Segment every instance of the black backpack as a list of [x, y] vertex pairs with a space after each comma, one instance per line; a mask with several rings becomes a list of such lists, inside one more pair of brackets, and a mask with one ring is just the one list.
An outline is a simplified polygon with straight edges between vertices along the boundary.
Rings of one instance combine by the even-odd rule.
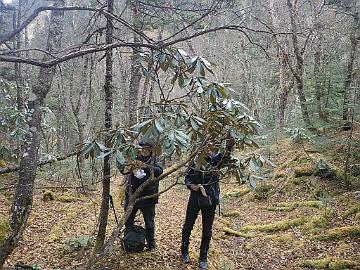
[[145, 246], [146, 235], [146, 231], [143, 227], [135, 225], [133, 225], [125, 231], [123, 239], [122, 238], [123, 247], [126, 252], [142, 252]]

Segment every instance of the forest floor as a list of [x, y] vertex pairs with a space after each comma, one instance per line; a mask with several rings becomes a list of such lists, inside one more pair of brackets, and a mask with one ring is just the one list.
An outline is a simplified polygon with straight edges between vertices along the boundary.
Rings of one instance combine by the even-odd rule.
[[[273, 144], [266, 150], [272, 160], [278, 165], [271, 173], [269, 178], [264, 184], [260, 184], [256, 192], [249, 191], [246, 185], [226, 184], [222, 185], [222, 194], [221, 215], [217, 214], [215, 220], [209, 258], [210, 269], [230, 270], [235, 269], [259, 270], [304, 269], [360, 269], [360, 198], [358, 193], [346, 190], [339, 173], [332, 179], [326, 179], [312, 175], [315, 161], [323, 158], [337, 170], [345, 159], [345, 145], [333, 143], [328, 137], [328, 147], [322, 139], [316, 143], [296, 144], [288, 140], [282, 140]], [[22, 241], [7, 262], [7, 267], [19, 262], [38, 266], [42, 269], [78, 269], [91, 250], [86, 245], [96, 229], [96, 217], [98, 213], [100, 198], [100, 191], [93, 191], [85, 194], [53, 192], [54, 200], [43, 202], [44, 194], [40, 192], [35, 195], [32, 213]], [[192, 233], [190, 249], [191, 264], [185, 265], [179, 260], [181, 233], [189, 193], [186, 187], [179, 185], [162, 195], [156, 209], [156, 229], [157, 251], [127, 254], [122, 251], [119, 240], [114, 246], [111, 253], [98, 263], [96, 269], [135, 269], [154, 270], [177, 269], [196, 269], [201, 235], [201, 215], [198, 219]], [[0, 214], [6, 214], [10, 207], [10, 196], [0, 193]], [[116, 210], [119, 217], [121, 213], [118, 185], [113, 183]], [[110, 210], [108, 231], [111, 232], [115, 225], [114, 213]], [[170, 178], [161, 184], [163, 188], [175, 180]], [[358, 143], [354, 150], [359, 153]], [[353, 177], [352, 181], [360, 181]]]

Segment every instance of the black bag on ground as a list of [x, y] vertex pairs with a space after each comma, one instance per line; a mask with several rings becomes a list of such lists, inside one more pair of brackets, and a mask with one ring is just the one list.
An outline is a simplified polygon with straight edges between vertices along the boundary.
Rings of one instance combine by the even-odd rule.
[[133, 226], [126, 230], [124, 234], [124, 236], [122, 240], [124, 250], [128, 252], [142, 252], [145, 246], [146, 235], [146, 231], [143, 227], [135, 225], [133, 225]]

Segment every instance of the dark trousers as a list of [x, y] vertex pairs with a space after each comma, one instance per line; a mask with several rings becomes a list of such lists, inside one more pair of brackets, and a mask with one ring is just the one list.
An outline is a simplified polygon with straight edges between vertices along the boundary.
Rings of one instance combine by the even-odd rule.
[[155, 232], [155, 220], [154, 222], [155, 214], [155, 205], [156, 204], [148, 206], [139, 208], [134, 207], [129, 217], [125, 223], [125, 229], [127, 229], [134, 225], [134, 221], [137, 211], [140, 210], [143, 216], [144, 222], [145, 222], [146, 234], [147, 242], [149, 247], [155, 247], [155, 238], [154, 240]]
[[197, 196], [190, 195], [189, 200], [187, 205], [186, 216], [182, 231], [182, 245], [181, 250], [182, 254], [188, 254], [188, 249], [190, 240], [190, 235], [198, 215], [199, 211], [201, 211], [202, 217], [202, 236], [200, 248], [200, 260], [206, 260], [212, 234], [212, 227], [215, 215], [216, 204], [205, 208], [199, 208], [197, 200]]

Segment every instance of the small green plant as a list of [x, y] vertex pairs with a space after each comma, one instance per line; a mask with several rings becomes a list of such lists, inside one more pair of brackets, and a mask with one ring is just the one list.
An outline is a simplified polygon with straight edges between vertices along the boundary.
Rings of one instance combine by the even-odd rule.
[[91, 242], [92, 238], [87, 236], [81, 236], [79, 237], [71, 237], [67, 239], [67, 243], [64, 249], [68, 252], [76, 252], [84, 248]]
[[260, 200], [266, 200], [269, 196], [270, 191], [272, 187], [271, 185], [262, 183], [262, 184], [256, 187], [254, 191], [254, 198]]
[[289, 134], [290, 134], [290, 138], [296, 143], [306, 141], [310, 139], [310, 138], [307, 133], [305, 129], [303, 128], [288, 128], [284, 130]]

